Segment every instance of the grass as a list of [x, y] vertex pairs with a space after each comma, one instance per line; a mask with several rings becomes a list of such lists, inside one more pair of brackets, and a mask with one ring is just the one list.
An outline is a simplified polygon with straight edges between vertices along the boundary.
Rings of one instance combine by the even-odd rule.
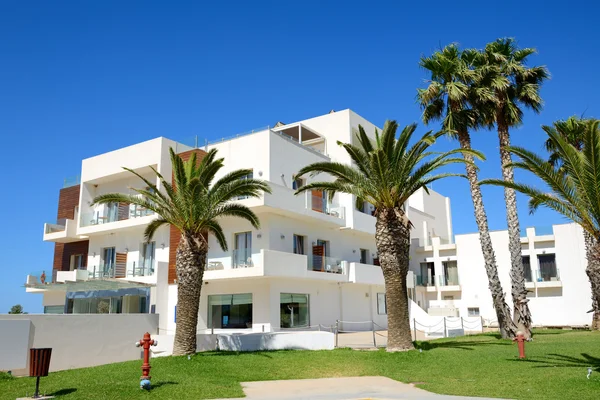
[[[141, 361], [135, 361], [53, 373], [41, 380], [42, 391], [66, 399], [202, 399], [244, 396], [239, 382], [266, 380], [358, 376], [385, 376], [404, 382], [418, 382], [418, 387], [437, 393], [470, 396], [479, 396], [524, 399], [598, 399], [600, 395], [600, 334], [581, 331], [549, 331], [538, 331], [533, 342], [526, 345], [527, 360], [518, 360], [517, 345], [488, 334], [416, 343], [422, 351], [391, 354], [382, 351], [360, 351], [345, 349], [330, 351], [287, 351], [244, 353], [211, 352], [197, 354], [189, 360], [185, 357], [167, 357], [152, 360], [153, 388], [149, 393], [138, 389]], [[15, 378], [0, 374], [0, 399], [12, 399], [33, 393], [34, 378]], [[586, 379], [587, 367], [594, 369], [590, 380]]]

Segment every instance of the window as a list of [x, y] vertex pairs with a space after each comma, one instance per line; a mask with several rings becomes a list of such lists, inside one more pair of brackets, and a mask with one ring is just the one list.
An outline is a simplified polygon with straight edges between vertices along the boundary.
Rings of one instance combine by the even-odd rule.
[[133, 272], [134, 276], [148, 276], [154, 273], [155, 247], [155, 241], [147, 243], [142, 243], [140, 251], [139, 267], [137, 268], [134, 267], [134, 271]]
[[555, 258], [555, 254], [547, 254], [545, 255], [538, 255], [539, 272], [538, 273], [538, 281], [558, 281], [559, 279], [558, 271], [556, 265]]
[[366, 249], [360, 249], [360, 263], [365, 264], [369, 264], [369, 251]]
[[459, 285], [457, 262], [458, 261], [443, 261], [444, 276], [444, 280], [445, 286]]
[[[245, 180], [249, 179], [253, 179], [253, 171], [241, 178], [239, 179]], [[241, 200], [249, 198], [248, 196], [238, 196], [238, 200]]]
[[387, 309], [386, 298], [385, 293], [377, 293], [377, 310], [379, 315], [386, 315], [387, 313]]
[[58, 305], [54, 306], [44, 306], [44, 314], [63, 314], [64, 312], [64, 305]]
[[306, 294], [296, 294], [280, 293], [280, 327], [284, 328], [305, 327], [309, 327], [309, 296]]
[[236, 294], [232, 295], [208, 295], [208, 323], [210, 328], [227, 329], [244, 329], [252, 327], [252, 294]]
[[530, 256], [522, 256], [522, 260], [524, 271], [525, 277], [525, 281], [528, 282], [532, 282], [532, 274], [530, 262]]
[[421, 280], [420, 284], [423, 286], [434, 286], [435, 272], [434, 262], [426, 262], [420, 264], [421, 270]]
[[236, 268], [251, 267], [252, 265], [251, 250], [252, 252], [252, 233], [250, 232], [235, 233], [235, 249], [233, 253], [233, 267]]
[[476, 317], [480, 316], [480, 312], [478, 307], [472, 307], [468, 308], [468, 316], [471, 317]]
[[454, 296], [443, 296], [443, 300], [447, 301], [451, 301], [454, 300]]
[[78, 269], [85, 269], [85, 259], [83, 254], [75, 254], [70, 256], [70, 271], [72, 271]]
[[113, 202], [106, 204], [104, 211], [104, 214], [102, 218], [100, 218], [100, 223], [104, 223], [113, 222], [118, 220], [119, 207], [119, 203]]
[[305, 237], [303, 236], [294, 234], [293, 237], [293, 253], [296, 254], [304, 255], [305, 253]]
[[301, 178], [294, 178], [294, 179], [292, 183], [292, 187], [294, 190], [298, 190], [299, 189], [305, 185], [305, 179]]
[[115, 247], [111, 247], [107, 248], [103, 248], [102, 251], [101, 266], [100, 271], [101, 275], [112, 276], [114, 270], [115, 264], [115, 260], [116, 256]]

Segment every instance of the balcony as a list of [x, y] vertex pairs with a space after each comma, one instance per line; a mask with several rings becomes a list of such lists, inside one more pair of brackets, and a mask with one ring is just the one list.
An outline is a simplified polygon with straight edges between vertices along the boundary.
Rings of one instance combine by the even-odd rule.
[[452, 292], [461, 291], [461, 287], [460, 285], [457, 277], [452, 278], [445, 276], [439, 276], [438, 279], [438, 287], [440, 291], [445, 292]]
[[562, 287], [562, 283], [560, 279], [559, 269], [555, 269], [547, 270], [538, 270], [536, 273], [536, 280], [535, 285], [538, 289], [551, 288], [558, 288]]
[[44, 231], [43, 240], [52, 242], [61, 243], [67, 243], [81, 240], [81, 238], [77, 236], [77, 225], [75, 220], [63, 218], [54, 223], [44, 223]]
[[421, 275], [416, 275], [416, 283], [417, 287], [424, 287], [427, 292], [433, 292], [437, 291], [437, 289], [435, 285], [435, 279], [432, 277], [425, 277]]
[[157, 217], [152, 211], [140, 206], [121, 203], [110, 205], [98, 205], [91, 211], [81, 213], [79, 224], [79, 234], [83, 234], [87, 235], [104, 232], [117, 229], [123, 229], [144, 226]]
[[310, 260], [311, 256], [263, 249], [257, 250], [244, 249], [243, 251], [236, 250], [229, 256], [208, 259], [204, 275], [206, 281], [225, 279], [244, 279], [270, 276], [279, 277], [287, 277], [305, 279], [313, 279], [333, 281], [348, 281], [348, 263], [332, 257], [321, 257], [315, 261]]
[[307, 199], [311, 201], [307, 203], [307, 208], [314, 211], [335, 217], [337, 218], [344, 219], [344, 208], [337, 203], [329, 200], [328, 198], [323, 195], [317, 194], [315, 192], [311, 192]]

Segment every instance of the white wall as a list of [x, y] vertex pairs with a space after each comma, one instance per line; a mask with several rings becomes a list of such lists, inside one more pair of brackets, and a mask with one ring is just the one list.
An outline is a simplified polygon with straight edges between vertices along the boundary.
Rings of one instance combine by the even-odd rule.
[[[527, 242], [522, 244], [522, 255], [530, 255], [533, 281], [537, 267], [537, 254], [556, 254], [556, 263], [560, 273], [560, 287], [544, 288], [542, 284], [530, 283], [529, 305], [534, 325], [589, 325], [592, 317], [587, 312], [591, 306], [591, 290], [585, 271], [586, 263], [582, 229], [576, 224], [554, 225], [554, 240], [549, 242], [547, 237], [541, 238], [530, 235]], [[479, 234], [456, 235], [456, 250], [442, 250], [449, 247], [439, 244], [439, 240], [434, 239], [433, 249], [416, 252], [411, 260], [411, 269], [420, 274], [419, 263], [427, 261], [435, 262], [436, 276], [442, 275], [441, 263], [448, 259], [457, 261], [461, 292], [440, 292], [439, 288], [433, 292], [427, 292], [421, 287], [419, 299], [422, 303], [421, 306], [425, 308], [434, 300], [439, 304], [443, 303], [443, 295], [454, 295], [453, 305], [458, 308], [461, 316], [467, 316], [469, 307], [479, 307], [481, 316], [490, 321], [496, 321], [496, 315], [493, 306], [479, 240]], [[512, 305], [510, 271], [510, 254], [508, 248], [508, 231], [493, 231], [491, 236], [500, 278], [505, 295], [507, 304]]]
[[[140, 340], [146, 331], [153, 335], [157, 333], [158, 319], [158, 314], [122, 314], [52, 315], [29, 315], [0, 315], [0, 322], [15, 321], [15, 328], [23, 321], [30, 321], [33, 326], [33, 341], [31, 346], [36, 348], [49, 347], [53, 349], [50, 366], [50, 371], [79, 368], [131, 360], [140, 359], [141, 355], [140, 349], [135, 347], [135, 342]], [[0, 354], [8, 354], [8, 349], [17, 345], [15, 337], [0, 337]], [[13, 328], [9, 328], [8, 333], [12, 332]], [[27, 371], [20, 371], [21, 375]]]

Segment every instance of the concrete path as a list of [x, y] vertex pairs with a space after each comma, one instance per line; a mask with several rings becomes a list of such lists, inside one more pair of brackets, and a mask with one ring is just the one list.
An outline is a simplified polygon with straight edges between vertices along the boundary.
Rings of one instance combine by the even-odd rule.
[[402, 383], [386, 377], [347, 377], [343, 378], [331, 378], [296, 380], [286, 380], [251, 382], [241, 383], [247, 400], [392, 400], [403, 399], [448, 400], [473, 399], [477, 398], [439, 395], [431, 393], [408, 384]]

